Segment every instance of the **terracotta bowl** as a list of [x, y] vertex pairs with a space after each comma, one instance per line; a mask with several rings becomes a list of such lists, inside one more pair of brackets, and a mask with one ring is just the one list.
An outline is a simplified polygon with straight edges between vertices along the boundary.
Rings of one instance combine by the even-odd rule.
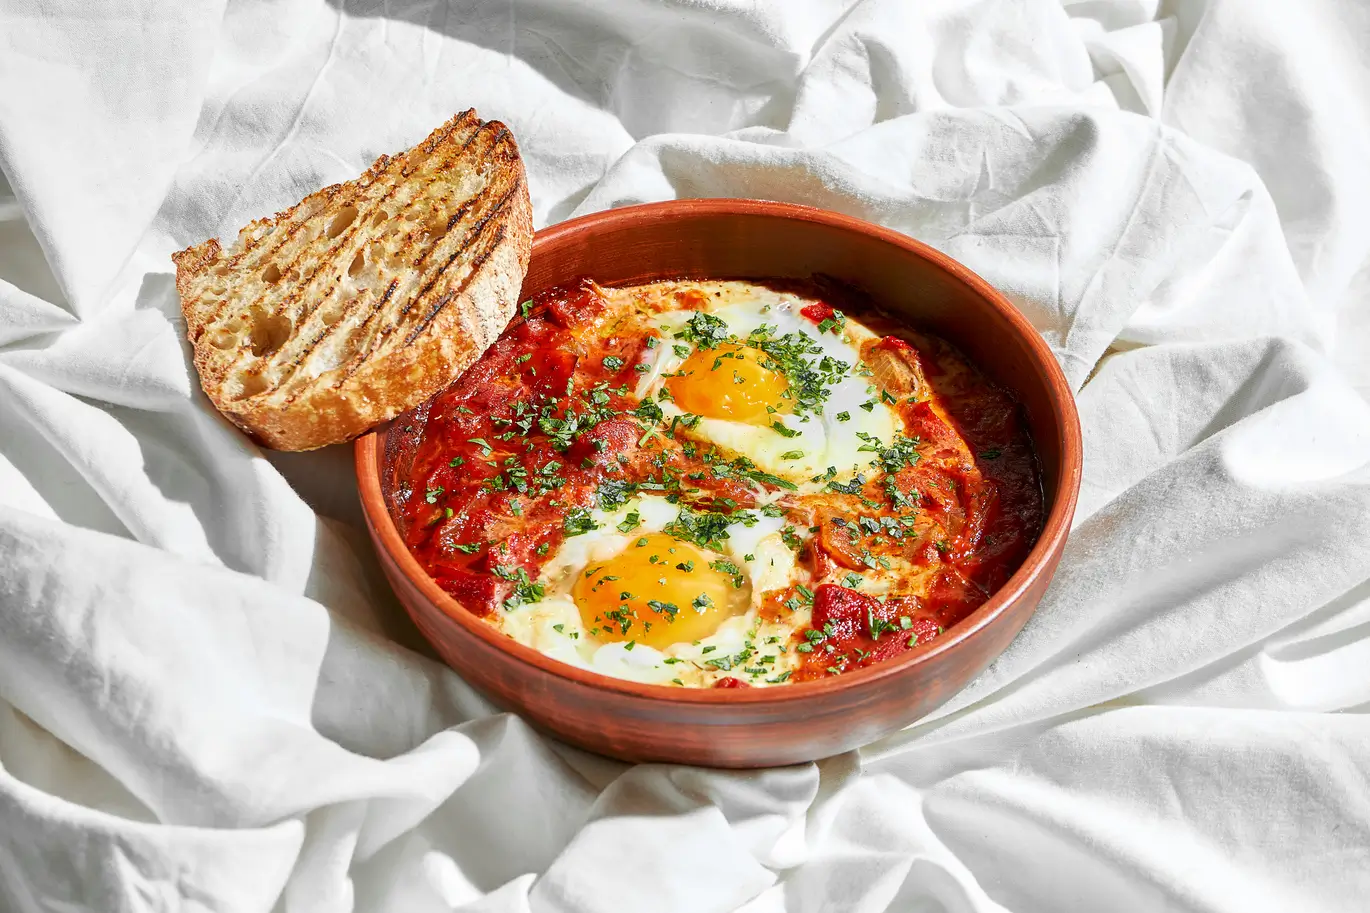
[[840, 214], [798, 206], [750, 200], [715, 199], [678, 201], [621, 208], [561, 223], [537, 233], [522, 298], [586, 275], [608, 286], [668, 278], [799, 278], [825, 273], [860, 288], [890, 312], [957, 345], [993, 380], [1015, 393], [1025, 410], [1042, 466], [1047, 512], [1043, 532], [1022, 566], [986, 604], [933, 641], [881, 664], [830, 679], [762, 689], [681, 689], [616, 680], [554, 661], [488, 627], [441, 590], [407, 551], [387, 509], [380, 484], [386, 432], [378, 429], [355, 443], [356, 471], [366, 519], [388, 579], [422, 633], [452, 667], [493, 702], [519, 714], [536, 727], [578, 747], [624, 760], [671, 762], [727, 767], [769, 766], [814, 760], [855, 748], [914, 722], [955, 694], [1005, 649], [1034, 611], [1058, 564], [1076, 503], [1083, 457], [1077, 413], [1069, 386], [1045, 342], [1020, 312], [982, 279], [952, 259], [904, 235]]

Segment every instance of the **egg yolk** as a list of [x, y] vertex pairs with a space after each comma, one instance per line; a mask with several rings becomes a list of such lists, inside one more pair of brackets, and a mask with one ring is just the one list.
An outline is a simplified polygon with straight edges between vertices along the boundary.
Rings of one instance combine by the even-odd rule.
[[753, 348], [726, 343], [711, 349], [698, 349], [687, 358], [665, 384], [673, 400], [683, 411], [707, 417], [769, 426], [775, 413], [791, 412], [791, 400], [785, 396], [789, 384], [784, 375], [762, 364], [763, 353]]
[[661, 650], [677, 643], [697, 641], [713, 633], [721, 622], [745, 605], [746, 593], [734, 585], [733, 578], [709, 566], [710, 556], [696, 547], [659, 532], [635, 539], [620, 555], [579, 575], [571, 591], [586, 629], [602, 641], [635, 641]]

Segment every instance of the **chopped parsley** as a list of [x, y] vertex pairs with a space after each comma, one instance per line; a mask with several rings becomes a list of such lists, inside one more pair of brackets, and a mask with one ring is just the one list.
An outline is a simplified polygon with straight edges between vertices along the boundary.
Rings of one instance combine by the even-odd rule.
[[545, 595], [543, 585], [531, 581], [525, 569], [521, 568], [512, 569], [496, 566], [493, 571], [497, 576], [514, 583], [513, 593], [503, 601], [503, 605], [506, 610], [513, 610], [525, 604], [540, 601]]
[[759, 470], [746, 470], [745, 475], [754, 481], [791, 491], [796, 491], [798, 486], [787, 480]]
[[659, 614], [662, 614], [673, 620], [680, 610], [678, 606], [673, 603], [656, 600], [648, 600], [648, 606]]
[[[881, 448], [877, 442], [868, 448], [877, 453], [877, 459], [870, 464], [874, 468], [878, 468], [887, 473], [897, 473], [899, 470], [917, 463], [921, 457], [917, 449], [921, 441], [917, 436], [898, 435], [888, 448]], [[860, 449], [868, 449], [865, 445]]]
[[727, 325], [723, 320], [713, 315], [701, 311], [693, 314], [684, 327], [675, 334], [676, 338], [691, 342], [701, 349], [711, 349], [731, 337]]
[[564, 516], [563, 525], [567, 537], [585, 534], [599, 528], [591, 516], [589, 511], [584, 508], [573, 508]]
[[644, 399], [633, 412], [636, 417], [651, 425], [655, 425], [661, 422], [664, 417], [663, 411], [658, 403], [650, 399]]
[[846, 316], [840, 311], [834, 310], [831, 318], [824, 319], [819, 323], [817, 328], [819, 333], [830, 332], [834, 335], [839, 335], [846, 322]]
[[635, 491], [636, 487], [633, 483], [619, 479], [608, 479], [600, 483], [596, 491], [598, 506], [605, 511], [610, 511], [627, 503], [630, 497]]
[[744, 581], [744, 577], [741, 570], [734, 562], [727, 558], [719, 558], [709, 563], [710, 568], [729, 576], [732, 580], [734, 587], [740, 589], [743, 585]]
[[694, 544], [706, 549], [721, 550], [722, 543], [729, 538], [726, 528], [734, 522], [741, 522], [749, 526], [754, 525], [757, 521], [755, 516], [742, 510], [731, 515], [714, 512], [697, 512], [684, 508], [675, 520], [665, 527], [664, 531], [677, 539]]
[[802, 332], [793, 332], [777, 337], [772, 327], [763, 325], [747, 337], [746, 344], [760, 350], [767, 357], [761, 360], [762, 365], [783, 374], [790, 385], [785, 395], [794, 405], [793, 412], [798, 418], [810, 413], [819, 414], [830, 393], [830, 387], [845, 377], [849, 367], [846, 363], [823, 354], [823, 349], [811, 338]]
[[894, 623], [885, 620], [875, 615], [873, 609], [867, 607], [867, 619], [868, 633], [872, 640], [878, 641], [882, 633], [888, 630], [892, 630], [896, 627]]
[[828, 490], [838, 493], [857, 495], [861, 495], [866, 480], [862, 474], [857, 474], [850, 483], [840, 483], [834, 480], [828, 481], [827, 486]]
[[[706, 455], [705, 460], [710, 465], [713, 475], [719, 478], [737, 478], [746, 479], [766, 485], [791, 491], [797, 490], [797, 486], [789, 481], [758, 469], [750, 459], [739, 457], [730, 461], [719, 459], [712, 452]], [[701, 475], [697, 477], [701, 480], [706, 477]]]

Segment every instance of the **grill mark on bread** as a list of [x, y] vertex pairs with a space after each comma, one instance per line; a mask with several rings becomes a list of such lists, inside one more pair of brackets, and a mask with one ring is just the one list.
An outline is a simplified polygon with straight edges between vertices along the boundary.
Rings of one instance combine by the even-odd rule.
[[[492, 195], [488, 184], [477, 194], [467, 200], [449, 220], [447, 229], [438, 242], [428, 247], [414, 263], [415, 268], [420, 268], [420, 283], [427, 274], [427, 281], [407, 298], [406, 302], [390, 322], [367, 340], [349, 360], [342, 379], [349, 377], [370, 357], [382, 349], [396, 329], [402, 327], [411, 311], [446, 273], [454, 261], [468, 254], [475, 238], [479, 237], [487, 224], [507, 206], [514, 193], [525, 186], [520, 179], [493, 204], [477, 221], [467, 228], [451, 256], [437, 269], [421, 270], [421, 265], [441, 247], [457, 224], [475, 205], [489, 200]], [[356, 329], [360, 333], [366, 329], [379, 312], [373, 311], [362, 326]], [[476, 273], [478, 268], [473, 265], [462, 285], [462, 290]], [[412, 342], [412, 337], [401, 344], [400, 349]], [[505, 131], [496, 138], [502, 139]], [[488, 251], [481, 262], [488, 258]]]
[[504, 239], [504, 228], [500, 226], [490, 240], [472, 260], [470, 269], [455, 289], [449, 291], [438, 297], [428, 312], [409, 333], [397, 348], [403, 348], [412, 344], [426, 329], [443, 309], [452, 301], [460, 297], [466, 290], [480, 268]]
[[[342, 364], [347, 368], [333, 385], [338, 386], [355, 372], [375, 350], [376, 339], [385, 340], [391, 328], [386, 329], [366, 341], [366, 331], [377, 317], [384, 313], [384, 308], [398, 287], [399, 280], [394, 278], [381, 299], [373, 306], [360, 323], [347, 330], [358, 339], [358, 349]], [[423, 273], [420, 264], [447, 239], [455, 225], [464, 218], [474, 203], [487, 197], [488, 184], [474, 195], [467, 198], [448, 220], [442, 234], [433, 240], [411, 265], [419, 270], [421, 282]], [[303, 363], [324, 339], [346, 326], [346, 320], [342, 318], [317, 334], [289, 362], [289, 369], [275, 390], [285, 389], [297, 375]], [[490, 124], [485, 123], [453, 154], [443, 159], [434, 170], [437, 175], [459, 166], [479, 134]], [[411, 296], [395, 321], [400, 323], [416, 301], [416, 296]], [[491, 140], [492, 145], [500, 143], [509, 132], [502, 127]], [[463, 238], [458, 253], [467, 245]], [[354, 311], [350, 304], [346, 316]], [[311, 315], [323, 302], [309, 311]], [[301, 322], [308, 319], [308, 314], [302, 316]], [[331, 299], [331, 291], [323, 300]]]
[[[398, 287], [399, 279], [391, 279], [383, 295], [378, 297], [366, 294], [356, 296], [347, 302], [343, 313], [334, 324], [322, 327], [303, 346], [301, 350], [290, 363], [291, 371], [275, 390], [280, 391], [288, 387], [318, 345], [340, 324], [344, 322], [356, 312], [366, 302], [370, 301], [370, 311], [365, 319], [369, 320], [371, 315], [385, 306]], [[296, 400], [303, 387], [286, 395], [283, 402], [288, 405]]]
[[[425, 187], [440, 179], [443, 173], [459, 166], [476, 141], [491, 124], [482, 121], [461, 144], [431, 167], [432, 174], [426, 183]], [[374, 203], [366, 214], [369, 219], [375, 211], [393, 200], [396, 194], [407, 185], [403, 180], [393, 184], [387, 193]], [[426, 199], [417, 195], [405, 208], [391, 216], [390, 220], [399, 219]], [[445, 145], [452, 134], [448, 135], [427, 150], [428, 158], [420, 167], [428, 166], [434, 154]], [[396, 169], [403, 176], [403, 166], [409, 161], [407, 155], [395, 160]], [[353, 224], [364, 230], [366, 221], [360, 211]], [[307, 320], [323, 301], [319, 301], [307, 312], [301, 315], [301, 320]], [[355, 233], [350, 225], [346, 235], [349, 243]], [[339, 248], [348, 246], [342, 243]], [[329, 253], [334, 253], [331, 247]]]
[[[306, 277], [301, 271], [301, 279], [295, 283], [273, 312], [273, 316], [279, 316], [287, 306], [300, 298], [319, 273], [325, 268], [332, 269], [336, 263], [336, 253], [348, 247], [358, 234], [368, 230], [367, 222], [375, 210], [385, 206], [406, 185], [404, 181], [392, 181], [389, 190], [369, 206], [365, 219], [358, 206], [358, 214], [350, 224], [317, 260], [318, 264]], [[343, 205], [352, 205], [363, 196], [362, 192], [380, 179], [390, 177], [393, 170], [403, 176], [403, 166], [409, 159], [411, 152], [390, 160], [375, 176], [373, 180], [360, 187]], [[446, 168], [456, 166], [466, 151], [487, 125], [481, 121], [454, 153], [442, 159], [433, 169], [435, 176]], [[331, 293], [314, 297], [313, 303], [307, 303], [295, 322], [304, 323], [331, 297]], [[430, 157], [447, 143], [466, 121], [463, 114], [463, 123], [456, 126], [433, 143], [419, 148]], [[298, 253], [286, 270], [294, 269], [300, 259], [311, 255], [307, 244]], [[415, 201], [391, 218], [398, 218], [414, 205]], [[290, 379], [288, 372], [281, 380], [282, 385]]]
[[[389, 203], [407, 184], [398, 179], [382, 197], [368, 203], [364, 215], [360, 210], [352, 223], [317, 261], [318, 265], [308, 276], [301, 279], [277, 308], [273, 315], [280, 315], [287, 305], [300, 298], [322, 271], [336, 269], [340, 252], [349, 249], [359, 232], [370, 232], [369, 220], [377, 210]], [[446, 172], [459, 167], [480, 137], [486, 133], [492, 122], [481, 122], [459, 146], [450, 141], [457, 129], [450, 131], [436, 142], [419, 148], [428, 157], [420, 166], [431, 172], [423, 187], [439, 181]], [[271, 359], [272, 365], [284, 368], [279, 382], [262, 393], [282, 391], [295, 379], [303, 362], [324, 340], [346, 327], [346, 320], [340, 319], [302, 345], [286, 345], [281, 352], [294, 349], [285, 362], [278, 361], [280, 354]], [[310, 300], [292, 324], [304, 326], [319, 308], [334, 299], [336, 280], [322, 294], [310, 296]], [[411, 152], [394, 159], [376, 175], [378, 180], [390, 177], [393, 171], [403, 175], [403, 167], [410, 162]], [[417, 197], [389, 219], [398, 219], [425, 201], [425, 197]], [[378, 312], [374, 308], [362, 324], [352, 329], [353, 334], [362, 332]], [[349, 197], [344, 205], [354, 205], [363, 195], [359, 192]], [[500, 130], [492, 142], [497, 142], [508, 130]], [[446, 154], [430, 164], [446, 145]], [[296, 259], [310, 255], [306, 246]], [[394, 293], [391, 288], [383, 301]]]
[[[399, 286], [399, 279], [394, 279], [389, 284], [385, 292], [377, 301], [358, 328], [368, 325], [375, 316], [382, 312]], [[355, 353], [341, 367], [345, 368], [331, 386], [336, 389], [348, 380], [366, 361], [366, 357], [359, 357], [359, 353]], [[291, 399], [293, 399], [296, 394], [292, 394]]]
[[[391, 280], [383, 294], [376, 298], [362, 324], [365, 325], [377, 313], [383, 310], [398, 288], [399, 278]], [[308, 344], [305, 352], [295, 360], [297, 369], [333, 327], [325, 327]], [[287, 405], [293, 403], [306, 388], [302, 386], [287, 394], [282, 402]], [[337, 389], [358, 369], [354, 367], [340, 376], [331, 386]], [[359, 297], [353, 300], [353, 306], [363, 300]], [[355, 354], [346, 364], [351, 365], [356, 357]], [[341, 317], [339, 323], [343, 322]], [[282, 388], [287, 385], [283, 383]]]
[[[434, 305], [406, 337], [399, 347], [403, 348], [412, 344], [418, 336], [422, 334], [442, 309], [450, 302], [464, 293], [469, 284], [489, 257], [504, 239], [505, 229], [501, 224], [497, 229], [493, 237], [472, 261], [469, 269], [456, 290], [449, 291], [438, 298]], [[509, 197], [507, 193], [495, 210], [502, 209]]]
[[[178, 292], [202, 387], [224, 416], [265, 446], [298, 451], [346, 440], [424, 400], [465, 368], [512, 312], [532, 243], [531, 209], [517, 147], [503, 124], [483, 121], [470, 109], [451, 118], [414, 147], [393, 157], [381, 156], [355, 179], [315, 191], [295, 206], [244, 226], [226, 250], [213, 238], [175, 253]], [[334, 365], [355, 352], [342, 380]], [[451, 290], [438, 302], [434, 292]]]
[[[428, 293], [440, 278], [446, 273], [452, 262], [470, 252], [472, 245], [469, 240], [480, 234], [488, 220], [488, 215], [467, 230], [454, 253], [442, 266], [435, 270], [427, 283], [410, 298], [396, 318], [378, 332], [348, 360], [340, 382], [349, 378], [374, 354], [381, 350], [397, 328], [401, 326], [405, 318], [419, 300]], [[478, 266], [474, 264], [459, 287], [457, 294], [461, 293], [476, 274]], [[483, 263], [489, 257], [490, 251], [486, 250], [481, 253], [479, 262]], [[398, 348], [403, 348], [413, 340], [407, 339]], [[368, 316], [368, 323], [378, 311]]]
[[[426, 296], [456, 260], [468, 252], [493, 218], [505, 208], [515, 191], [522, 187], [520, 182], [509, 189], [474, 223], [467, 229], [455, 250], [440, 267], [433, 271], [428, 281], [411, 297], [391, 324], [383, 329], [364, 353], [368, 355], [383, 345], [394, 331], [402, 326], [414, 306]], [[474, 264], [458, 288], [459, 295], [478, 270]], [[410, 335], [398, 348], [403, 348], [411, 343], [414, 337]], [[482, 263], [489, 255], [487, 250], [481, 258]], [[488, 199], [490, 194], [482, 194], [481, 199]], [[424, 322], [431, 321], [431, 315]]]
[[[400, 313], [396, 324], [401, 323], [413, 307], [432, 287], [456, 258], [466, 249], [469, 239], [479, 235], [488, 221], [506, 206], [511, 194], [522, 184], [518, 182], [508, 190], [472, 225], [467, 229], [457, 249], [409, 301]], [[491, 185], [487, 183], [478, 194], [469, 199], [460, 209], [458, 215], [464, 216], [475, 204], [492, 198]], [[431, 256], [442, 244], [434, 244], [413, 263], [417, 267]], [[444, 240], [455, 225], [455, 219], [450, 222], [442, 240]]]
[[[269, 237], [276, 242], [273, 246], [268, 247], [264, 256], [270, 260], [273, 254], [288, 245], [317, 213], [295, 219], [296, 212], [291, 211], [290, 216], [285, 223], [275, 226]], [[262, 239], [251, 241], [243, 250], [229, 258], [226, 264], [230, 269], [236, 269], [252, 253], [264, 244]], [[224, 312], [231, 299], [226, 296], [218, 301], [212, 314], [205, 320], [203, 328], [207, 329], [224, 321]], [[248, 313], [266, 297], [272, 287], [268, 285], [244, 306], [239, 305], [237, 310], [242, 313]], [[329, 204], [343, 186], [334, 184], [321, 189], [318, 193], [327, 195]], [[293, 266], [293, 260], [286, 271]]]
[[[344, 365], [345, 369], [334, 383], [335, 388], [339, 386], [352, 376], [366, 361], [366, 356], [370, 354], [371, 347], [367, 346], [365, 350], [355, 354]], [[397, 278], [391, 282], [385, 293], [364, 320], [362, 326], [366, 326], [375, 318], [377, 314], [382, 313], [386, 305], [398, 287], [399, 282]]]
[[[270, 311], [272, 317], [282, 316], [288, 307], [300, 299], [321, 271], [333, 268], [338, 250], [345, 249], [366, 226], [359, 207], [358, 214], [350, 225], [333, 240], [322, 255], [316, 255], [309, 244], [303, 245], [281, 271], [284, 275], [293, 270], [300, 275]], [[395, 157], [383, 157], [364, 174], [355, 186], [332, 185], [319, 192], [327, 194], [327, 204], [305, 218], [286, 224], [285, 238], [270, 250], [278, 251], [296, 237], [299, 232], [333, 205], [354, 205], [364, 199], [364, 192], [378, 181], [391, 176], [392, 172], [402, 173], [402, 168], [415, 150]], [[455, 134], [475, 123], [475, 127], [460, 149], [464, 151], [487, 124], [475, 117], [473, 108], [456, 117], [447, 131], [417, 148], [429, 156], [451, 140]], [[322, 303], [331, 297], [331, 292], [315, 298], [292, 323], [298, 325], [307, 321]], [[265, 286], [240, 312], [248, 315], [268, 297], [272, 286]], [[383, 206], [405, 185], [404, 181], [392, 181], [390, 188], [371, 208]], [[287, 370], [280, 382], [258, 395], [270, 393], [287, 383], [294, 371]], [[226, 367], [230, 372], [244, 360], [245, 353], [241, 351]], [[439, 169], [459, 159], [459, 152], [439, 162]], [[302, 259], [310, 259], [315, 265], [307, 271], [298, 268]], [[351, 191], [344, 200], [338, 200], [338, 193], [345, 190]], [[222, 312], [217, 312], [210, 325], [218, 322]], [[274, 357], [269, 363], [275, 365]]]

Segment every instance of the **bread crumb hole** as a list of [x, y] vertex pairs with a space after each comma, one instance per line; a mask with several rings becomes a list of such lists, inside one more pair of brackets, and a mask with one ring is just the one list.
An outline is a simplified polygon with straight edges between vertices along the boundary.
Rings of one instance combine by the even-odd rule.
[[447, 231], [449, 223], [447, 217], [440, 213], [436, 213], [429, 218], [425, 226], [425, 231], [431, 236], [435, 238], [440, 237]]
[[365, 255], [364, 251], [358, 251], [347, 271], [350, 278], [355, 278], [360, 275], [365, 265]]
[[327, 238], [332, 239], [340, 235], [357, 217], [358, 211], [355, 206], [348, 205], [343, 207], [333, 219], [327, 231]]
[[252, 374], [244, 372], [238, 375], [238, 389], [230, 395], [230, 400], [239, 400], [249, 398], [265, 391], [267, 386], [266, 379], [259, 374]]
[[275, 263], [269, 263], [262, 273], [262, 277], [263, 281], [269, 284], [275, 284], [281, 279], [282, 275], [281, 271]]
[[235, 347], [238, 342], [237, 336], [233, 333], [226, 330], [219, 330], [212, 334], [209, 340], [211, 345], [218, 349], [225, 350]]
[[293, 329], [291, 321], [283, 315], [272, 315], [260, 308], [254, 308], [251, 315], [252, 325], [249, 334], [249, 338], [254, 356], [260, 357], [274, 353], [288, 340]]
[[378, 227], [382, 224], [390, 217], [386, 210], [382, 209], [376, 213], [371, 222], [372, 227]]
[[324, 327], [330, 327], [336, 323], [343, 315], [347, 311], [346, 302], [342, 301], [334, 301], [327, 305], [320, 313], [320, 321]]

